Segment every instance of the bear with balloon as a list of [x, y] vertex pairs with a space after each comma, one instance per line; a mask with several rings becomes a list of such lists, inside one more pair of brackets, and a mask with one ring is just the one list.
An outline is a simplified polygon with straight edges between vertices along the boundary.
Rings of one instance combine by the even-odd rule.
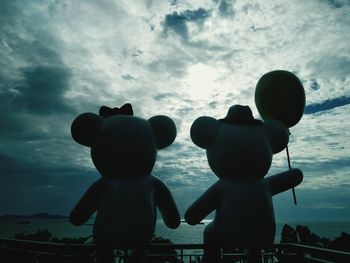
[[[196, 119], [191, 127], [191, 139], [199, 147], [205, 149], [209, 166], [219, 179], [196, 200], [192, 204], [185, 213], [185, 220], [192, 225], [200, 223], [206, 216], [215, 211], [214, 220], [206, 226], [203, 236], [205, 246], [203, 262], [221, 262], [220, 248], [236, 246], [244, 247], [249, 249], [248, 262], [258, 262], [260, 248], [273, 245], [276, 228], [273, 206], [272, 197], [289, 189], [293, 189], [294, 201], [296, 205], [294, 188], [302, 182], [303, 174], [301, 170], [291, 168], [287, 146], [289, 141], [289, 128], [298, 123], [303, 114], [305, 103], [305, 95], [303, 87], [299, 79], [291, 72], [280, 70], [270, 72], [262, 76], [256, 85], [255, 100], [257, 108], [264, 121], [254, 119], [251, 109], [247, 106], [237, 105], [231, 106], [225, 118], [217, 119], [207, 116], [202, 116]], [[284, 172], [265, 177], [270, 169], [273, 155], [285, 149], [287, 150], [289, 169]]]

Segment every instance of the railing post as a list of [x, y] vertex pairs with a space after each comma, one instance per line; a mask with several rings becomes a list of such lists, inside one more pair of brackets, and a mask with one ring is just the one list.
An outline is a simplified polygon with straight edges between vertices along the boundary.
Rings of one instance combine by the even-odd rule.
[[257, 249], [255, 248], [253, 249], [248, 249], [247, 254], [247, 262], [250, 263], [262, 263], [262, 256], [261, 249]]

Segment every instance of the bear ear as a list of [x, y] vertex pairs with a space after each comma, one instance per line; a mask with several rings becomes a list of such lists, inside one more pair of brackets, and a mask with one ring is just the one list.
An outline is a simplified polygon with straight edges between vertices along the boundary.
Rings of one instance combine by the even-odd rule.
[[289, 140], [289, 134], [288, 130], [284, 125], [283, 123], [277, 120], [270, 119], [265, 121], [264, 124], [271, 147], [273, 153], [275, 154], [281, 151], [286, 148], [287, 145]]
[[164, 148], [172, 144], [176, 137], [176, 133], [177, 133], [175, 124], [172, 119], [166, 116], [162, 115], [158, 115], [153, 117], [148, 120], [152, 128], [156, 140], [157, 148], [160, 149]]
[[71, 126], [71, 134], [74, 140], [80, 144], [91, 147], [94, 143], [96, 139], [97, 135], [98, 132], [102, 124], [102, 117], [92, 113], [83, 113], [75, 118]]
[[205, 149], [208, 149], [215, 139], [219, 129], [220, 124], [219, 121], [211, 117], [206, 116], [202, 116], [202, 117], [197, 118], [194, 122], [191, 127], [190, 134], [192, 141], [198, 146]]

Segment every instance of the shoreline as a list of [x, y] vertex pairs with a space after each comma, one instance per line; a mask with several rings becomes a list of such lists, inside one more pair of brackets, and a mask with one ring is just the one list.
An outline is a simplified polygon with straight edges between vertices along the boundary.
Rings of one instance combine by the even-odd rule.
[[[91, 219], [83, 225], [78, 227], [71, 225], [66, 219], [63, 218], [59, 219], [31, 219], [25, 224], [19, 224], [17, 220], [0, 219], [0, 238], [10, 238], [20, 231], [35, 232], [39, 229], [47, 229], [54, 235], [58, 237], [67, 237], [74, 238], [87, 236], [91, 235], [94, 218]], [[321, 237], [330, 238], [334, 238], [338, 236], [343, 232], [350, 233], [350, 221], [323, 221], [325, 220], [313, 221], [304, 220], [302, 221], [285, 221], [276, 223], [276, 227], [275, 242], [279, 242], [283, 226], [287, 224], [293, 227], [300, 225], [306, 226], [314, 233]], [[202, 236], [205, 226], [213, 220], [205, 219], [202, 224], [191, 226], [183, 222], [180, 225], [177, 229], [170, 229], [166, 227], [162, 220], [157, 220], [155, 233], [161, 236], [169, 239], [176, 243], [202, 243]]]

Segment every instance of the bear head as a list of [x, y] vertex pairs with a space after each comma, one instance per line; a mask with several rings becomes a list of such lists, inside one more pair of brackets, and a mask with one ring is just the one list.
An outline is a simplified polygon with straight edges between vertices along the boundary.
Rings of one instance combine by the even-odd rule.
[[270, 120], [263, 122], [253, 118], [251, 110], [248, 106], [235, 105], [230, 108], [226, 117], [218, 120], [214, 118], [206, 116], [202, 116], [195, 120], [191, 127], [190, 135], [193, 142], [200, 147], [206, 149], [207, 157], [209, 165], [213, 172], [220, 178], [248, 181], [261, 179], [266, 175], [271, 165], [273, 154], [280, 152], [287, 146], [289, 138], [288, 130], [282, 123], [276, 120]]
[[102, 176], [110, 178], [129, 178], [148, 175], [150, 174], [156, 161], [157, 149], [162, 149], [172, 144], [176, 136], [176, 127], [171, 118], [163, 115], [154, 116], [148, 120], [133, 116], [132, 106], [126, 103], [123, 107], [110, 109], [104, 106], [100, 108], [99, 115], [92, 113], [84, 113], [75, 118], [71, 126], [71, 133], [74, 140], [80, 144], [91, 148], [91, 156], [93, 163]]

